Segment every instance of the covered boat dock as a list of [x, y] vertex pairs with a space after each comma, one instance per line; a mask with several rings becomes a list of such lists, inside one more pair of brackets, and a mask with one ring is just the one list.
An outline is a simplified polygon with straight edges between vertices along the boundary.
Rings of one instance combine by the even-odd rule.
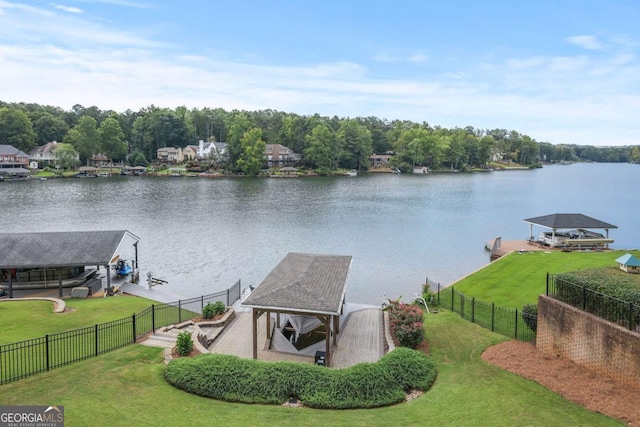
[[[609, 238], [609, 230], [619, 228], [616, 226], [605, 222], [582, 214], [574, 213], [558, 213], [537, 217], [530, 218], [523, 220], [530, 224], [530, 234], [529, 238], [530, 242], [537, 243], [552, 248], [581, 249], [595, 249], [606, 248], [615, 241]], [[537, 239], [533, 236], [533, 228], [535, 225], [552, 231], [542, 231]], [[605, 235], [592, 230], [605, 230]]]
[[[79, 286], [93, 277], [99, 267], [104, 266], [108, 273], [111, 266], [116, 264], [127, 246], [131, 245], [134, 253], [133, 272], [137, 275], [138, 261], [138, 237], [126, 230], [112, 231], [47, 232], [27, 233], [0, 233], [0, 269], [2, 276], [1, 288], [8, 292], [9, 298], [13, 298], [13, 288], [49, 288], [49, 282], [57, 282], [60, 296], [62, 296], [63, 279], [67, 279], [67, 286]], [[111, 274], [106, 274], [106, 289], [111, 289]], [[96, 266], [96, 270], [85, 270], [85, 267]]]
[[[302, 335], [315, 330], [324, 334], [324, 352], [315, 353], [322, 355], [325, 366], [331, 366], [331, 349], [336, 343], [339, 330], [339, 319], [343, 311], [347, 281], [352, 259], [351, 255], [347, 256], [289, 253], [247, 298], [241, 305], [252, 309], [253, 358], [257, 360], [258, 348], [258, 318], [266, 313], [266, 337], [268, 346], [274, 334], [280, 333], [280, 315], [286, 315], [293, 334]], [[271, 326], [271, 314], [276, 314], [276, 327]], [[314, 326], [320, 326], [322, 330], [316, 330]]]

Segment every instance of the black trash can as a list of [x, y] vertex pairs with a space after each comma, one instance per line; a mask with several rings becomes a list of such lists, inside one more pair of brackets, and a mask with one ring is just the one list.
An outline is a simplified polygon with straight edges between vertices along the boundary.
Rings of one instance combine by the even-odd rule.
[[322, 351], [316, 351], [315, 356], [315, 364], [317, 365], [326, 366], [325, 363], [325, 358], [326, 352]]

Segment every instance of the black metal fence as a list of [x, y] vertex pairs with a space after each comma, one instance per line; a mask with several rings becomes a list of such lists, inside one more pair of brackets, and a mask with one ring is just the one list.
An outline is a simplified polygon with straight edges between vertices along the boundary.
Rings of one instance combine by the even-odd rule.
[[221, 301], [230, 306], [241, 297], [241, 283], [239, 279], [234, 285], [224, 291], [204, 296], [168, 303], [155, 304], [129, 317], [91, 326], [0, 346], [0, 384], [4, 384], [55, 368], [93, 357], [130, 345], [159, 328], [191, 319], [201, 313], [206, 304]]
[[520, 310], [507, 308], [475, 299], [455, 290], [453, 286], [442, 289], [440, 284], [430, 284], [430, 287], [437, 291], [436, 299], [438, 306], [448, 309], [458, 314], [463, 318], [479, 325], [494, 332], [522, 341], [534, 341], [536, 337], [536, 332], [527, 325], [536, 324], [537, 319], [536, 315], [525, 313]]
[[583, 285], [576, 284], [563, 279], [556, 276], [547, 274], [547, 278], [546, 295], [575, 307], [599, 317], [627, 328], [627, 329], [637, 331], [640, 326], [640, 306], [629, 301], [625, 301], [590, 289]]

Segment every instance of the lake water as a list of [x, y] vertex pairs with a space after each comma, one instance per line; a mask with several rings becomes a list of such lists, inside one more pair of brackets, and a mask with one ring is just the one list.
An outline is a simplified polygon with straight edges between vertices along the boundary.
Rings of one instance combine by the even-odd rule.
[[169, 282], [163, 289], [189, 298], [225, 289], [240, 278], [244, 286], [258, 285], [288, 252], [324, 253], [353, 256], [347, 295], [348, 302], [379, 304], [385, 296], [410, 298], [427, 278], [446, 285], [489, 263], [484, 242], [501, 235], [505, 240], [520, 240], [529, 236], [529, 226], [522, 219], [554, 213], [581, 213], [619, 226], [609, 234], [615, 241], [613, 247], [623, 249], [638, 248], [640, 241], [638, 186], [640, 179], [640, 165], [620, 164], [575, 164], [531, 170], [465, 174], [394, 175], [373, 174], [356, 177], [286, 179], [118, 177], [90, 179], [50, 179], [0, 184], [0, 231], [5, 232], [64, 231], [125, 229], [140, 237], [139, 259], [142, 278], [149, 271]]

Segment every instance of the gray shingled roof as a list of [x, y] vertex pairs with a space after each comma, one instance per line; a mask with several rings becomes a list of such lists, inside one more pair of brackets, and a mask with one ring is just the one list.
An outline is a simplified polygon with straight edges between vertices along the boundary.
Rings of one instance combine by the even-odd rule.
[[290, 311], [297, 312], [308, 312], [336, 315], [340, 315], [344, 297], [352, 256], [347, 256], [289, 253], [269, 274], [242, 304], [248, 307]]
[[139, 241], [138, 237], [125, 230], [117, 231], [48, 232], [32, 233], [0, 233], [0, 268], [34, 268], [72, 266], [107, 265], [117, 253], [119, 247], [125, 238], [132, 239], [132, 243]]
[[523, 221], [530, 223], [553, 229], [616, 229], [619, 227], [581, 214], [573, 213], [557, 213], [554, 214], [537, 217], [526, 219]]

